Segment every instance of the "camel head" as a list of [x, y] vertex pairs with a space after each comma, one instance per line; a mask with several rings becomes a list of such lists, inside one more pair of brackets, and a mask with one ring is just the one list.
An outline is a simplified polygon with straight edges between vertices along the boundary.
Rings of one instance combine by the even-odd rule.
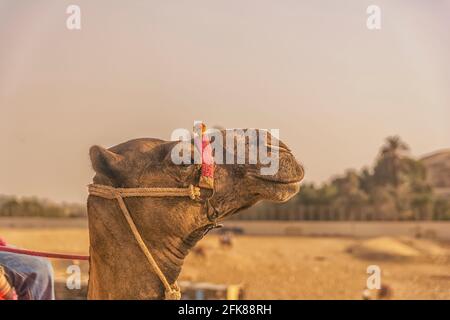
[[[267, 200], [277, 202], [285, 202], [298, 193], [304, 174], [303, 168], [297, 161], [289, 149], [285, 144], [268, 133], [265, 141], [258, 140], [261, 132], [257, 130], [253, 131], [255, 136], [248, 135], [248, 131], [242, 130], [221, 130], [219, 143], [215, 144], [216, 135], [212, 134], [211, 138], [213, 147], [215, 147], [215, 157], [220, 163], [216, 165], [215, 179], [215, 193], [211, 202], [219, 213], [220, 217], [225, 218], [253, 205], [262, 200]], [[266, 153], [268, 162], [264, 164], [259, 152], [262, 147]], [[252, 164], [250, 153], [254, 155]], [[230, 158], [232, 163], [227, 163]]]
[[[146, 282], [139, 275], [149, 274], [149, 269], [127, 226], [115, 201], [90, 196], [88, 200], [88, 208], [91, 250], [91, 265], [89, 291], [90, 298], [127, 298], [131, 299], [146, 298], [160, 298], [163, 293], [159, 280], [154, 277]], [[174, 282], [180, 273], [183, 260], [190, 250], [212, 225], [204, 202], [193, 200], [187, 197], [142, 197], [125, 199], [126, 205], [146, 244], [155, 256], [159, 266], [169, 281]], [[90, 150], [90, 156], [95, 173], [94, 183], [124, 188], [161, 187], [186, 187], [190, 185], [198, 185], [201, 165], [192, 163], [176, 164], [173, 160], [174, 149], [184, 144], [194, 146], [194, 141], [166, 141], [155, 139], [139, 139], [129, 141], [107, 149], [94, 145]], [[281, 202], [287, 201], [298, 192], [304, 173], [301, 167], [285, 144], [269, 135], [267, 140], [260, 146], [266, 148], [267, 154], [278, 153], [278, 168], [271, 174], [261, 172], [269, 165], [258, 160], [253, 163], [216, 163], [214, 178], [215, 193], [207, 189], [201, 189], [201, 199], [211, 197], [210, 202], [221, 220], [262, 200]], [[238, 155], [239, 140], [244, 147], [246, 158], [257, 144], [242, 133], [235, 136], [235, 143], [231, 144], [224, 139], [215, 145], [214, 158], [218, 158], [222, 155], [223, 162], [231, 154]], [[122, 265], [116, 272], [128, 272], [126, 291], [111, 287], [115, 282], [110, 274], [116, 268], [110, 257]], [[227, 130], [221, 130], [220, 135], [225, 136]]]

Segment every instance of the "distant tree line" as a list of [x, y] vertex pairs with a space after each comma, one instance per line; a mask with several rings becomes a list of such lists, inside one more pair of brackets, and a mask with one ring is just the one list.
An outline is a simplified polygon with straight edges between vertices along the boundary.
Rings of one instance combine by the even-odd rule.
[[78, 204], [73, 204], [61, 203], [59, 204], [33, 197], [25, 198], [20, 198], [13, 196], [0, 196], [0, 217], [24, 216], [31, 217], [82, 217], [86, 216], [86, 209], [84, 205]]
[[354, 170], [349, 170], [342, 176], [320, 186], [309, 184], [302, 185], [300, 193], [288, 202], [284, 204], [262, 203], [233, 218], [243, 220], [401, 220], [450, 220], [450, 201], [445, 198], [441, 198], [434, 194], [432, 188], [426, 181], [426, 169], [421, 162], [410, 157], [408, 152], [410, 148], [397, 136], [386, 138], [386, 143], [382, 147], [373, 168], [365, 168], [358, 172]]

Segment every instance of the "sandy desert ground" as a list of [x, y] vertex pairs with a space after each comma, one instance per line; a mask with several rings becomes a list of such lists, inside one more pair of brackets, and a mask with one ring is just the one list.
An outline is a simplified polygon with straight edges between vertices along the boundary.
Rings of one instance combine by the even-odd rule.
[[[390, 288], [392, 299], [450, 299], [450, 245], [412, 238], [381, 237], [368, 239], [360, 239], [337, 237], [235, 236], [233, 248], [222, 248], [216, 235], [209, 235], [197, 245], [203, 247], [204, 255], [189, 254], [179, 280], [203, 281], [227, 284], [242, 284], [245, 289], [245, 297], [249, 299], [361, 299], [368, 275], [365, 271], [369, 265], [378, 265], [382, 272], [382, 283]], [[55, 226], [42, 229], [34, 227], [6, 227], [0, 223], [0, 235], [17, 246], [33, 249], [87, 254], [88, 250], [88, 233], [86, 228], [82, 226], [59, 227]], [[57, 278], [66, 278], [65, 269], [71, 262], [53, 260]], [[83, 277], [87, 279], [88, 267], [87, 263], [81, 262]]]

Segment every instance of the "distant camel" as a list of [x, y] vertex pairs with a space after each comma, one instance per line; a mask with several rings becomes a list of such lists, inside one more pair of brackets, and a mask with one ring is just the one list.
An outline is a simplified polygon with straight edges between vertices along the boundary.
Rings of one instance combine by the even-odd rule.
[[[298, 192], [304, 172], [286, 145], [279, 141], [279, 171], [271, 176], [261, 175], [260, 170], [263, 164], [216, 164], [214, 177], [215, 193], [202, 188], [199, 198], [204, 199], [208, 196], [212, 196], [209, 202], [192, 200], [188, 197], [149, 197], [126, 197], [121, 200], [110, 196], [97, 196], [92, 192], [88, 199], [88, 209], [90, 244], [90, 264], [88, 294], [88, 299], [153, 299], [178, 298], [167, 294], [167, 288], [156, 271], [149, 265], [148, 256], [143, 253], [142, 244], [149, 250], [167, 283], [174, 288], [182, 267], [184, 259], [190, 250], [215, 223], [210, 219], [211, 211], [221, 220], [262, 200], [281, 202], [287, 201]], [[106, 186], [107, 190], [134, 190], [117, 188], [186, 188], [198, 185], [200, 173], [199, 165], [175, 165], [171, 159], [171, 150], [179, 143], [194, 143], [190, 142], [165, 141], [148, 137], [129, 141], [107, 149], [97, 146], [91, 147], [90, 152], [91, 161], [96, 174], [93, 180], [95, 185]], [[124, 210], [128, 211], [143, 241], [140, 248], [130, 229], [130, 223], [124, 216]], [[271, 151], [274, 138], [269, 136], [266, 147]], [[224, 142], [223, 151], [230, 152]], [[245, 136], [241, 135], [236, 138], [245, 140]], [[245, 149], [249, 150], [249, 144], [247, 140]], [[235, 144], [232, 151], [236, 151]]]

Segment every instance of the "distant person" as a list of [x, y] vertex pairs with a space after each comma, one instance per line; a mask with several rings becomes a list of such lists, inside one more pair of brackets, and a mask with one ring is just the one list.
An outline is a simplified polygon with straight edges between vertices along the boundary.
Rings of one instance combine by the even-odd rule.
[[220, 234], [219, 238], [219, 242], [222, 247], [226, 247], [230, 248], [233, 246], [232, 235], [230, 232], [224, 232]]
[[[0, 300], [55, 300], [54, 289], [54, 283], [53, 268], [48, 260], [41, 258], [7, 252], [0, 252]], [[0, 238], [0, 246], [6, 246], [6, 242]]]
[[370, 300], [374, 299], [381, 300], [387, 300], [392, 298], [393, 292], [390, 286], [383, 284], [382, 284], [380, 289], [376, 290], [376, 294], [372, 294], [371, 290], [367, 289], [364, 290], [362, 295], [362, 299], [365, 300]]

